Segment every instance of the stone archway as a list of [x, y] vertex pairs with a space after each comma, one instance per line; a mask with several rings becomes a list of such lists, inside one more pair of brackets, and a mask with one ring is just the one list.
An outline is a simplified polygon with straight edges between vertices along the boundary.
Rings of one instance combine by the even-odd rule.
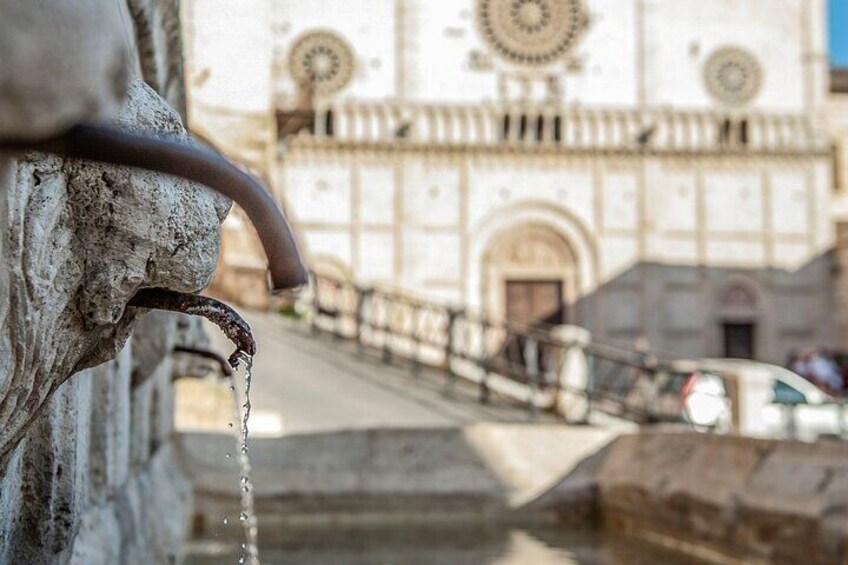
[[577, 257], [568, 241], [554, 229], [544, 224], [527, 223], [504, 230], [495, 236], [484, 254], [482, 267], [484, 300], [487, 309], [496, 316], [522, 323], [534, 323], [541, 322], [557, 324], [574, 322], [574, 306], [581, 287]]

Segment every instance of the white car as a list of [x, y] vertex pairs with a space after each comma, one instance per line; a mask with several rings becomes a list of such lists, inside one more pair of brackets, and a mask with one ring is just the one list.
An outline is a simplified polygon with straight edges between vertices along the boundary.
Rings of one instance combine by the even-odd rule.
[[[713, 373], [722, 375], [720, 386], [715, 379], [704, 379], [702, 390], [694, 390], [683, 401], [691, 417], [690, 421], [696, 425], [710, 424], [721, 432], [721, 422], [727, 421], [729, 430], [742, 435], [773, 438], [792, 438], [811, 441], [823, 436], [848, 438], [848, 405], [845, 400], [832, 396], [794, 372], [778, 366], [754, 361], [730, 359], [702, 359], [697, 362], [701, 373]], [[729, 401], [722, 413], [716, 395], [722, 396]]]

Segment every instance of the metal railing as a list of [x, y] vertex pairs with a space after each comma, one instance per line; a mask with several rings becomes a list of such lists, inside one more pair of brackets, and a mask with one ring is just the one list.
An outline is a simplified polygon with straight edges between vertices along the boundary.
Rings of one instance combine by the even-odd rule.
[[462, 379], [477, 385], [480, 402], [487, 403], [494, 396], [524, 404], [531, 413], [544, 409], [573, 422], [586, 422], [592, 409], [639, 422], [682, 421], [678, 392], [689, 373], [674, 369], [671, 362], [651, 359], [637, 352], [590, 342], [584, 329], [567, 326], [531, 326], [495, 320], [468, 310], [422, 300], [397, 292], [359, 286], [354, 282], [313, 274], [313, 330], [356, 341], [361, 352], [376, 351], [385, 363], [405, 361], [414, 375], [424, 367], [436, 368], [445, 374], [448, 389]]

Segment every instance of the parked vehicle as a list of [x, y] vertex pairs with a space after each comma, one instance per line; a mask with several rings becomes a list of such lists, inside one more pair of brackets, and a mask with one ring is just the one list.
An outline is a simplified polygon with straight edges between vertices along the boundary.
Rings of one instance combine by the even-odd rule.
[[[703, 418], [729, 421], [728, 429], [743, 435], [762, 437], [793, 438], [811, 441], [823, 436], [838, 437], [848, 437], [848, 407], [843, 399], [826, 392], [794, 372], [779, 366], [754, 361], [731, 359], [704, 359], [698, 361], [700, 371], [721, 376], [719, 386], [717, 382], [707, 385], [709, 379], [705, 380], [697, 395], [686, 401], [688, 414], [693, 424], [699, 425]], [[727, 401], [723, 413], [715, 414], [718, 404], [712, 399], [712, 394], [723, 396]]]
[[656, 400], [652, 410], [657, 420], [666, 421], [683, 421], [702, 431], [710, 430], [726, 434], [731, 428], [731, 402], [726, 392], [723, 378], [720, 373], [709, 371], [692, 362], [676, 362], [666, 371], [659, 371], [655, 378]]

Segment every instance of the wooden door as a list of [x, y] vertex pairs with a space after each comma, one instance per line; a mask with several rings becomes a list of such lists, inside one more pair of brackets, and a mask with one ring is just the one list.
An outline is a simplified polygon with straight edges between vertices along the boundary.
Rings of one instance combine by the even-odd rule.
[[542, 322], [549, 324], [558, 324], [566, 322], [562, 290], [562, 281], [558, 280], [528, 281], [513, 281], [506, 281], [506, 317], [508, 321], [531, 325]]

